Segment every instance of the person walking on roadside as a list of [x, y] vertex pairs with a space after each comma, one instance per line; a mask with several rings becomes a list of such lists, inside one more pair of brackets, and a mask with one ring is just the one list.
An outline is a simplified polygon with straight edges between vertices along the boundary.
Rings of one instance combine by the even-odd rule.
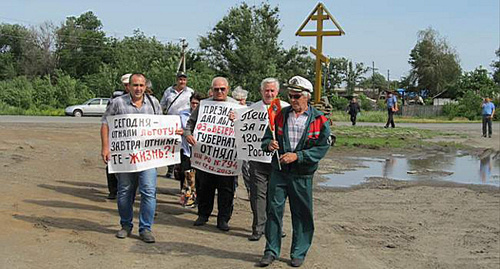
[[490, 139], [492, 135], [492, 120], [494, 116], [495, 112], [495, 105], [492, 103], [490, 98], [486, 97], [481, 105], [482, 113], [482, 137], [486, 137], [488, 133], [488, 136]]
[[[165, 115], [180, 115], [180, 111], [186, 110], [190, 108], [190, 98], [194, 91], [194, 90], [187, 86], [188, 79], [186, 73], [182, 72], [178, 72], [176, 75], [176, 84], [170, 87], [165, 90], [160, 102], [161, 107]], [[167, 178], [174, 178], [174, 165], [169, 165], [166, 175]]]
[[[106, 170], [107, 184], [109, 192], [107, 199], [112, 200], [116, 199], [117, 195], [117, 187], [118, 183], [117, 178], [115, 174], [110, 174], [108, 168], [108, 166], [106, 166]], [[129, 74], [125, 74], [121, 77], [121, 81], [124, 89], [122, 90], [118, 90], [113, 92], [111, 99], [121, 96], [128, 93], [129, 91], [128, 89], [130, 76], [133, 74], [127, 73]], [[110, 103], [108, 101], [108, 107]]]
[[[156, 205], [156, 182], [157, 174], [156, 167], [139, 172], [121, 173], [117, 173], [118, 185], [117, 202], [121, 228], [116, 234], [117, 238], [123, 239], [131, 235], [133, 224], [133, 206], [136, 194], [136, 186], [138, 186], [141, 197], [139, 216], [139, 234], [141, 239], [147, 243], [154, 243], [155, 239], [152, 233], [152, 228]], [[109, 130], [107, 119], [108, 116], [123, 114], [152, 114], [161, 115], [162, 113], [159, 102], [156, 98], [145, 93], [146, 89], [146, 77], [142, 74], [132, 74], [130, 78], [129, 93], [118, 97], [112, 100], [101, 120], [101, 138], [102, 146], [101, 155], [106, 165], [110, 159]]]
[[347, 108], [347, 111], [350, 116], [350, 120], [351, 120], [353, 126], [356, 125], [357, 114], [361, 111], [360, 105], [355, 97], [353, 97], [350, 101]]
[[388, 91], [387, 90], [386, 100], [385, 100], [388, 112], [388, 119], [386, 124], [384, 127], [384, 128], [388, 128], [390, 124], [391, 126], [391, 128], [395, 128], [394, 117], [394, 115], [398, 110], [397, 98], [396, 97], [392, 92]]
[[[196, 174], [196, 178], [199, 188], [197, 192], [198, 204], [198, 216], [193, 226], [202, 226], [208, 221], [213, 209], [214, 203], [215, 193], [217, 190], [217, 201], [218, 207], [217, 224], [217, 228], [222, 231], [229, 231], [230, 228], [228, 223], [232, 215], [234, 195], [234, 183], [236, 176], [225, 176], [208, 172], [197, 170]], [[209, 101], [238, 103], [237, 101], [228, 96], [230, 89], [227, 79], [223, 77], [217, 77], [212, 80], [213, 97], [205, 99]], [[188, 143], [193, 146], [197, 143], [196, 139], [193, 135], [198, 118], [200, 105], [191, 113], [184, 130], [184, 135]]]
[[272, 160], [272, 170], [268, 189], [267, 202], [267, 220], [265, 229], [266, 243], [264, 254], [259, 263], [261, 267], [269, 266], [275, 259], [280, 257], [282, 234], [282, 221], [285, 203], [288, 196], [291, 211], [293, 232], [290, 253], [292, 267], [300, 267], [303, 263], [312, 242], [314, 232], [312, 187], [314, 174], [318, 167], [318, 163], [325, 155], [329, 148], [330, 127], [327, 119], [323, 113], [312, 107], [309, 103], [313, 89], [311, 82], [301, 76], [294, 76], [289, 81], [288, 85], [290, 106], [282, 109], [275, 119], [275, 127], [274, 136], [269, 128], [262, 139], [262, 149], [267, 152], [277, 151]]

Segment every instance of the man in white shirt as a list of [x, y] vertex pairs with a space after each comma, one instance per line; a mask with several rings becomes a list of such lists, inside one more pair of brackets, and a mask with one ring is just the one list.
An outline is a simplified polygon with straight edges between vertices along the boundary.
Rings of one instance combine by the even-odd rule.
[[[187, 74], [183, 72], [178, 72], [176, 76], [176, 84], [166, 89], [160, 102], [160, 105], [164, 115], [180, 115], [180, 111], [186, 110], [190, 108], [190, 97], [195, 91], [187, 86]], [[174, 165], [168, 167], [168, 170], [166, 176], [168, 178], [173, 178]]]

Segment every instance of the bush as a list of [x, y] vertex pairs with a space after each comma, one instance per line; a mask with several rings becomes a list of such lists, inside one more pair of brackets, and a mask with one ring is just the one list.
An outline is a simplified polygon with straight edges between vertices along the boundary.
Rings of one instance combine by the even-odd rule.
[[338, 96], [339, 95], [332, 95], [329, 97], [329, 101], [335, 111], [336, 110], [344, 111], [348, 105], [349, 103], [349, 102], [346, 98]]

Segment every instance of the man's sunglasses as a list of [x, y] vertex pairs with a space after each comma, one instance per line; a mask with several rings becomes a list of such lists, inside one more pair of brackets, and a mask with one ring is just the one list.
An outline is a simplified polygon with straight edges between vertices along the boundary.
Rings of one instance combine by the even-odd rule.
[[290, 94], [288, 95], [289, 99], [300, 99], [302, 96], [302, 94], [294, 95]]
[[213, 88], [213, 91], [216, 92], [223, 92], [227, 89], [225, 87], [221, 87], [219, 88]]

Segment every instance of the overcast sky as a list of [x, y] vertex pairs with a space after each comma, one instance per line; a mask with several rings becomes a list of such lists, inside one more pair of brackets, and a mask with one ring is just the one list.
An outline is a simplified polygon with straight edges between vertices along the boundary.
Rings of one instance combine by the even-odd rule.
[[[380, 73], [386, 76], [389, 69], [391, 79], [398, 79], [407, 74], [410, 68], [408, 64], [409, 53], [416, 43], [418, 31], [431, 27], [438, 31], [458, 53], [463, 70], [470, 71], [481, 65], [489, 70], [491, 63], [495, 58], [495, 52], [499, 47], [500, 25], [499, 15], [500, 11], [499, 0], [381, 0], [377, 1], [363, 0], [336, 0], [322, 2], [346, 32], [346, 36], [336, 37], [325, 37], [323, 41], [323, 54], [332, 57], [345, 57], [371, 66], [373, 60]], [[77, 16], [89, 10], [94, 12], [102, 22], [104, 31], [109, 35], [120, 38], [131, 35], [134, 29], [139, 29], [149, 36], [155, 36], [163, 42], [177, 42], [180, 37], [186, 38], [191, 48], [198, 48], [198, 36], [207, 34], [230, 9], [243, 1], [232, 1], [186, 0], [182, 1], [156, 0], [133, 1], [127, 0], [92, 0], [80, 1], [58, 0], [0, 0], [0, 22], [12, 24], [16, 23], [28, 26], [40, 24], [45, 21], [51, 21], [58, 25], [69, 16]], [[288, 48], [295, 44], [315, 47], [315, 37], [298, 37], [294, 34], [318, 2], [305, 0], [288, 0], [286, 1], [269, 1], [270, 5], [279, 7], [282, 30], [280, 37], [284, 46]], [[259, 5], [261, 1], [245, 1], [250, 5]]]

